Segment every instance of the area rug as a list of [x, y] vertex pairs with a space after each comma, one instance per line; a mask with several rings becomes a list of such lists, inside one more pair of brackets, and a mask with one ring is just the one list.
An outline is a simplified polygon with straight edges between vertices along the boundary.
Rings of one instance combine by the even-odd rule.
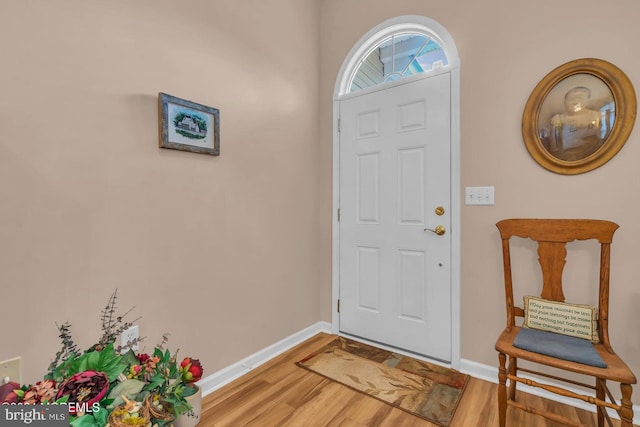
[[297, 365], [417, 416], [444, 427], [449, 425], [469, 378], [460, 372], [425, 362], [403, 355], [340, 337], [323, 348], [299, 361]]

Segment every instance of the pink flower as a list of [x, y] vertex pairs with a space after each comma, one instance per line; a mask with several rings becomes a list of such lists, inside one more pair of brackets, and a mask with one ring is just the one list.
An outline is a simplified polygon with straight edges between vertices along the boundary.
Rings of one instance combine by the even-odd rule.
[[[86, 403], [86, 407], [91, 407], [95, 403], [99, 402], [104, 397], [108, 390], [109, 386], [109, 382], [107, 377], [104, 373], [88, 370], [74, 375], [65, 381], [60, 387], [56, 396], [56, 400], [66, 395], [69, 395], [68, 402], [73, 403]], [[69, 412], [75, 415], [76, 411], [75, 406], [70, 406]]]

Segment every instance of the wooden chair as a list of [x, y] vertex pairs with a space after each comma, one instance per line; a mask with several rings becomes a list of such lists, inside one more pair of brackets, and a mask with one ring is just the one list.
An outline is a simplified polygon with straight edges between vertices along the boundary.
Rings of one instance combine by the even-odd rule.
[[[598, 426], [603, 427], [605, 418], [612, 427], [606, 408], [611, 408], [619, 414], [622, 427], [632, 427], [633, 411], [631, 399], [632, 385], [636, 383], [635, 376], [620, 357], [616, 355], [611, 346], [608, 333], [610, 249], [613, 235], [619, 225], [609, 221], [580, 219], [507, 219], [497, 223], [502, 241], [507, 320], [505, 328], [494, 346], [499, 354], [499, 380], [498, 393], [500, 426], [505, 427], [507, 405], [571, 426], [581, 426], [581, 424], [564, 416], [524, 405], [516, 400], [516, 384], [521, 383], [564, 396], [578, 399], [596, 405]], [[513, 236], [537, 241], [539, 261], [542, 271], [542, 291], [539, 297], [552, 301], [564, 302], [562, 273], [566, 260], [566, 243], [578, 240], [597, 239], [600, 244], [600, 264], [597, 327], [600, 342], [596, 344], [577, 338], [581, 342], [591, 345], [606, 364], [605, 368], [592, 366], [525, 350], [514, 346], [514, 341], [522, 328], [516, 325], [516, 317], [525, 317], [524, 308], [516, 307], [514, 301], [510, 249], [510, 240]], [[518, 368], [518, 359], [529, 361], [535, 366], [543, 365], [595, 378], [595, 386], [530, 369]], [[595, 391], [595, 397], [578, 393], [558, 386], [552, 386], [518, 376], [519, 372], [531, 373], [552, 379], [556, 385], [560, 381], [589, 388]], [[620, 383], [621, 401], [617, 403], [607, 386], [607, 381]]]

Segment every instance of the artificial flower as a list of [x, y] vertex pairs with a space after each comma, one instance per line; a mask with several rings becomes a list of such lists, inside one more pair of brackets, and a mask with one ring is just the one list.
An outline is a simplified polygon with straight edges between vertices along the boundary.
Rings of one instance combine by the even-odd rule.
[[188, 357], [182, 360], [180, 365], [181, 367], [182, 377], [185, 382], [190, 383], [196, 382], [200, 380], [203, 373], [203, 369], [198, 359], [193, 359]]

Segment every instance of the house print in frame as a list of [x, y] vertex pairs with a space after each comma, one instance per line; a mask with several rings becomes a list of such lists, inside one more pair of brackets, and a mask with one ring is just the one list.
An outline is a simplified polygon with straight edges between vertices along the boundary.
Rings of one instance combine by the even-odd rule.
[[159, 113], [160, 147], [213, 155], [219, 156], [219, 110], [214, 108], [192, 102], [159, 92], [158, 107], [159, 105]]

